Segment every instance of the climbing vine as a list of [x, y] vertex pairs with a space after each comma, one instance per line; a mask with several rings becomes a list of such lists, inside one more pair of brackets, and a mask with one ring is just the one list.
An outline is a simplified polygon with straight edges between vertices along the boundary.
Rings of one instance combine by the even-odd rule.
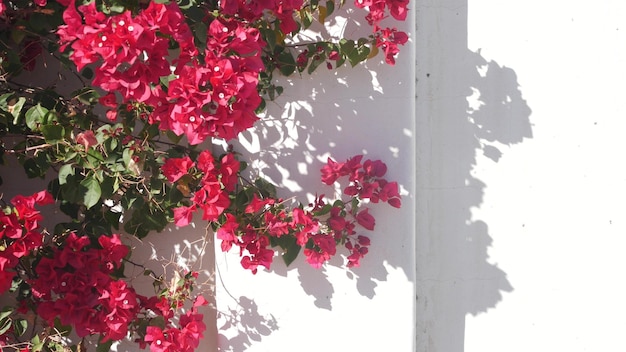
[[[278, 98], [284, 91], [275, 77], [308, 74], [321, 68], [333, 70], [346, 65], [355, 66], [382, 53], [385, 62], [393, 66], [400, 47], [408, 41], [407, 34], [382, 23], [406, 20], [408, 0], [357, 0], [349, 16], [362, 16], [372, 29], [368, 37], [302, 42], [297, 36], [316, 22], [325, 24], [339, 8], [347, 6], [342, 0], [220, 0], [170, 2], [166, 0], [0, 0], [0, 156], [3, 164], [12, 158], [18, 161], [29, 178], [51, 178], [47, 188], [0, 201], [0, 294], [15, 301], [0, 310], [0, 347], [9, 351], [84, 351], [87, 337], [97, 337], [97, 351], [108, 351], [113, 342], [126, 339], [152, 351], [194, 351], [206, 329], [200, 309], [208, 301], [194, 290], [198, 272], [180, 271], [172, 281], [137, 263], [121, 234], [137, 237], [156, 236], [168, 226], [187, 227], [196, 215], [205, 222], [207, 232], [216, 236], [223, 251], [238, 250], [242, 267], [256, 274], [260, 267], [269, 269], [275, 257], [281, 257], [288, 266], [301, 254], [310, 265], [318, 268], [342, 251], [348, 267], [358, 266], [371, 242], [362, 231], [375, 229], [375, 220], [369, 206], [382, 202], [397, 208], [402, 205], [398, 184], [386, 179], [386, 163], [356, 155], [339, 162], [330, 158], [320, 169], [322, 183], [340, 187], [342, 195], [331, 198], [319, 195], [309, 204], [279, 198], [275, 185], [262, 178], [245, 177], [246, 164], [231, 147], [217, 154], [205, 147], [211, 139], [228, 141], [259, 123], [267, 101]], [[79, 84], [69, 95], [58, 85], [42, 87], [21, 79], [24, 73], [50, 66], [52, 61], [71, 71]], [[154, 293], [138, 293], [126, 275], [128, 266], [139, 266], [154, 283]], [[44, 228], [41, 208], [56, 207], [64, 215], [56, 226]]]

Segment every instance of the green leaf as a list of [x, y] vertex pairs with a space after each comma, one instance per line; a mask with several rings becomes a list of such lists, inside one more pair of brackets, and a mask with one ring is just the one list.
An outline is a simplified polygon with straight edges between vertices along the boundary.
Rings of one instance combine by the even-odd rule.
[[177, 77], [173, 74], [171, 74], [167, 76], [161, 76], [159, 80], [161, 84], [165, 86], [165, 87], [169, 87], [170, 80], [171, 81], [173, 80]]
[[208, 29], [207, 25], [204, 22], [200, 21], [196, 23], [193, 25], [194, 29], [195, 36], [199, 41], [201, 43], [205, 45], [207, 41]]
[[18, 319], [13, 321], [13, 327], [15, 332], [18, 336], [22, 336], [26, 331], [28, 327], [28, 322], [24, 319]]
[[2, 311], [0, 311], [0, 321], [2, 321], [9, 317], [13, 312], [15, 310], [11, 307], [5, 306], [7, 307], [3, 307]]
[[104, 217], [107, 222], [114, 228], [117, 230], [119, 230], [120, 219], [122, 215], [122, 213], [114, 212], [110, 210], [104, 212]]
[[309, 66], [307, 70], [308, 73], [311, 74], [316, 70], [319, 65], [325, 62], [325, 60], [326, 56], [324, 52], [320, 52], [320, 53], [315, 55]]
[[8, 106], [8, 102], [10, 99], [14, 94], [15, 93], [6, 93], [1, 95], [0, 96], [0, 106], [4, 109]]
[[23, 166], [26, 173], [29, 178], [32, 178], [41, 177], [45, 176], [45, 172], [37, 162], [34, 158], [30, 158], [26, 160], [25, 159]]
[[101, 195], [101, 189], [100, 185], [96, 179], [91, 175], [90, 175], [80, 182], [80, 185], [87, 189], [84, 195], [83, 201], [88, 210], [100, 201]]
[[296, 67], [296, 62], [291, 52], [286, 50], [279, 54], [278, 59], [279, 65], [279, 70], [283, 76], [289, 76], [295, 71]]
[[33, 352], [39, 352], [43, 350], [45, 340], [42, 341], [39, 335], [35, 335], [31, 340], [31, 345], [32, 343], [31, 350]]
[[92, 105], [97, 103], [99, 98], [100, 98], [100, 95], [94, 88], [86, 87], [72, 92], [72, 96], [76, 99], [80, 101], [82, 103], [88, 105]]
[[87, 159], [91, 165], [89, 166], [94, 167], [98, 167], [101, 163], [105, 161], [104, 156], [98, 151], [92, 148], [90, 148], [87, 152]]
[[241, 210], [245, 209], [246, 204], [251, 200], [247, 198], [249, 197], [248, 196], [245, 191], [246, 190], [242, 190], [236, 195], [235, 200], [235, 205], [237, 210]]
[[61, 97], [57, 92], [52, 89], [47, 89], [34, 94], [33, 100], [39, 103], [40, 105], [49, 110], [55, 109], [59, 104]]
[[64, 161], [66, 162], [70, 162], [71, 161], [78, 156], [78, 153], [76, 151], [72, 150], [69, 150], [65, 155]]
[[122, 155], [123, 161], [125, 165], [128, 168], [130, 166], [132, 158], [133, 153], [132, 149], [126, 148], [125, 148]]
[[171, 130], [167, 130], [166, 132], [166, 136], [167, 136], [169, 140], [177, 144], [178, 144], [183, 137], [183, 135], [177, 135]]
[[295, 237], [291, 236], [283, 236], [279, 239], [281, 239], [281, 243], [279, 243], [280, 247], [284, 250], [282, 258], [286, 265], [289, 266], [297, 257], [301, 249], [301, 246], [297, 244]]
[[14, 118], [14, 124], [18, 123], [19, 116], [24, 104], [26, 101], [25, 97], [20, 97], [15, 104], [11, 106], [11, 112]]
[[60, 186], [67, 183], [67, 177], [70, 175], [74, 175], [74, 169], [73, 165], [69, 164], [65, 164], [60, 167], [58, 175], [59, 182]]
[[267, 44], [270, 52], [274, 52], [277, 42], [277, 36], [275, 30], [270, 28], [260, 28], [260, 32], [263, 38]]
[[327, 1], [326, 2], [326, 15], [329, 16], [334, 12], [334, 9], [335, 5], [334, 1], [330, 0], [329, 0]]
[[39, 104], [32, 107], [26, 112], [25, 116], [27, 125], [31, 130], [36, 131], [43, 122], [45, 117], [49, 110]]
[[299, 13], [300, 13], [300, 17], [303, 25], [305, 29], [309, 27], [312, 23], [313, 21], [313, 17], [311, 13], [309, 8], [302, 8]]
[[113, 342], [113, 340], [109, 340], [106, 342], [102, 342], [102, 340], [104, 336], [101, 335], [96, 348], [96, 352], [109, 352]]
[[72, 325], [63, 325], [61, 322], [59, 317], [56, 317], [54, 321], [54, 326], [55, 330], [61, 334], [63, 336], [67, 336], [71, 333], [72, 329]]
[[54, 143], [58, 142], [62, 140], [64, 135], [64, 130], [63, 126], [59, 125], [45, 125], [41, 127], [41, 131], [45, 139], [48, 143]]
[[94, 77], [94, 73], [92, 69], [88, 67], [86, 67], [82, 70], [81, 75], [87, 79], [91, 79]]
[[11, 327], [12, 320], [9, 318], [8, 318], [4, 320], [0, 320], [0, 335], [2, 335], [6, 333]]
[[115, 180], [117, 180], [117, 178], [106, 176], [102, 176], [101, 188], [102, 192], [102, 198], [107, 198], [112, 196], [117, 189], [115, 189]]
[[332, 210], [333, 206], [329, 204], [326, 204], [320, 209], [314, 212], [314, 215], [317, 216], [322, 216], [328, 214]]
[[23, 31], [15, 28], [16, 27], [12, 27], [13, 29], [11, 32], [11, 38], [15, 44], [20, 44], [26, 36], [26, 32]]
[[258, 189], [263, 197], [276, 197], [276, 190], [275, 186], [264, 179], [260, 178], [259, 178], [254, 181], [255, 185]]

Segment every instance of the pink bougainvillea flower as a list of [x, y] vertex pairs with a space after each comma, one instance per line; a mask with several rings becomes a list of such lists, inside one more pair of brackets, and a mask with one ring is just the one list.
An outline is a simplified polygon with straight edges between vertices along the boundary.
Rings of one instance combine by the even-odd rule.
[[386, 0], [386, 4], [388, 7], [391, 14], [395, 19], [400, 21], [404, 21], [407, 17], [409, 0]]
[[363, 167], [365, 174], [366, 177], [380, 177], [384, 176], [387, 171], [387, 167], [385, 163], [380, 160], [375, 160], [373, 161], [368, 159], [363, 163]]
[[377, 30], [381, 34], [376, 37], [376, 46], [383, 49], [385, 53], [385, 59], [387, 63], [391, 65], [395, 65], [395, 56], [399, 51], [398, 45], [404, 45], [408, 40], [408, 36], [405, 32], [399, 31], [395, 28], [386, 28], [382, 29], [378, 28]]
[[344, 163], [339, 163], [335, 161], [329, 157], [327, 160], [327, 164], [322, 167], [321, 171], [322, 177], [321, 176], [322, 182], [328, 185], [332, 185], [338, 178], [345, 175], [344, 170]]
[[169, 346], [171, 346], [171, 342], [166, 339], [160, 327], [154, 326], [148, 326], [146, 329], [146, 333], [144, 341], [150, 343], [150, 352], [165, 352], [169, 350]]
[[117, 108], [118, 105], [116, 99], [117, 101], [116, 96], [114, 93], [110, 92], [109, 93], [99, 98], [99, 103], [104, 106], [112, 108]]
[[161, 168], [161, 170], [169, 182], [173, 183], [177, 181], [182, 177], [188, 173], [189, 170], [196, 164], [187, 156], [180, 158], [168, 158], [165, 162]]
[[356, 215], [356, 219], [359, 224], [360, 225], [369, 230], [373, 230], [375, 226], [375, 221], [374, 217], [370, 214], [369, 213], [369, 209], [365, 209], [361, 211]]
[[255, 213], [260, 210], [265, 208], [265, 206], [274, 204], [276, 200], [273, 198], [268, 198], [262, 199], [255, 193], [254, 195], [253, 193], [253, 198], [247, 206], [246, 205], [245, 212], [248, 213]]
[[225, 252], [229, 251], [233, 244], [237, 242], [237, 237], [236, 232], [239, 228], [239, 224], [235, 216], [229, 213], [226, 216], [226, 222], [217, 230], [216, 237], [222, 240], [221, 247], [222, 251]]
[[98, 144], [98, 142], [94, 133], [92, 130], [88, 130], [78, 134], [76, 137], [76, 142], [84, 146], [85, 150], [90, 149], [88, 148]]
[[174, 222], [176, 226], [183, 227], [188, 225], [192, 221], [193, 215], [197, 208], [194, 204], [193, 206], [183, 206], [173, 209], [174, 215]]
[[224, 188], [228, 192], [234, 191], [238, 181], [238, 174], [240, 167], [240, 163], [235, 157], [233, 153], [228, 153], [222, 157], [220, 167], [220, 180]]

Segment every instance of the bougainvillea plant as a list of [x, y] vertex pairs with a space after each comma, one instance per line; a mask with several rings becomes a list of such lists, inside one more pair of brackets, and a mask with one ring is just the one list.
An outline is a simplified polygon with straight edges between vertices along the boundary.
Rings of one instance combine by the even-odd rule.
[[[325, 24], [335, 10], [345, 6], [342, 0], [260, 0], [182, 0], [178, 2], [163, 0], [0, 0], [0, 155], [3, 165], [9, 157], [18, 161], [29, 178], [50, 178], [48, 188], [8, 199], [0, 195], [0, 297], [5, 305], [0, 312], [0, 349], [10, 351], [84, 351], [84, 338], [95, 337], [98, 351], [107, 351], [114, 341], [127, 340], [152, 351], [194, 351], [206, 329], [199, 308], [208, 303], [204, 296], [193, 292], [198, 272], [183, 272], [174, 280], [167, 280], [145, 267], [145, 273], [154, 280], [154, 293], [137, 292], [125, 274], [128, 263], [134, 264], [130, 247], [119, 234], [141, 238], [157, 235], [168, 226], [184, 227], [200, 217], [225, 252], [237, 247], [242, 267], [256, 274], [260, 267], [268, 269], [277, 255], [288, 265], [300, 255], [317, 269], [342, 252], [348, 267], [358, 266], [371, 242], [362, 230], [373, 230], [376, 222], [367, 205], [384, 202], [396, 208], [402, 205], [397, 183], [385, 180], [386, 164], [357, 155], [339, 163], [330, 158], [321, 168], [321, 182], [343, 190], [336, 197], [317, 196], [309, 205], [280, 199], [273, 183], [244, 176], [246, 165], [231, 148], [215, 154], [205, 146], [213, 139], [230, 140], [259, 122], [267, 100], [276, 99], [283, 91], [275, 77], [311, 73], [322, 66], [332, 70], [347, 64], [354, 66], [381, 53], [391, 66], [408, 35], [382, 23], [406, 20], [408, 0], [356, 0], [349, 16], [362, 16], [373, 30], [368, 37], [304, 42], [297, 37], [315, 22]], [[44, 87], [20, 78], [30, 71], [44, 69], [52, 59], [74, 74], [78, 85], [69, 95], [55, 85]], [[64, 215], [56, 226], [45, 228], [41, 208], [56, 207]]]

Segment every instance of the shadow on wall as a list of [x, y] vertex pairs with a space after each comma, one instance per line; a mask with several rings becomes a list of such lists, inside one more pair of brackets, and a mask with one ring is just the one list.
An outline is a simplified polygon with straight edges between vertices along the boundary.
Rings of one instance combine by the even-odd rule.
[[[380, 159], [387, 163], [389, 171], [386, 177], [397, 181], [408, 192], [412, 194], [411, 161], [413, 157], [411, 127], [413, 113], [411, 109], [413, 79], [398, 81], [397, 77], [402, 76], [402, 67], [388, 67], [381, 63], [353, 68], [345, 67], [335, 71], [327, 71], [323, 68], [311, 77], [307, 75], [286, 80], [284, 95], [269, 104], [268, 114], [254, 131], [243, 133], [235, 149], [246, 149], [252, 169], [286, 190], [281, 196], [293, 196], [303, 204], [312, 201], [315, 194], [324, 194], [332, 199], [334, 194], [339, 195], [334, 188], [322, 184], [319, 171], [329, 157], [341, 162], [357, 154], [365, 154], [365, 158]], [[388, 256], [397, 246], [410, 247], [411, 221], [398, 225], [397, 219], [412, 219], [410, 200], [405, 194], [403, 209], [394, 209], [385, 204], [370, 206], [377, 221], [375, 234], [362, 229], [359, 233], [370, 236], [372, 243], [369, 254], [361, 261], [361, 267], [348, 270], [348, 278], [356, 281], [356, 288], [361, 295], [373, 298], [378, 281], [385, 281], [388, 273], [383, 263], [405, 270], [408, 277], [413, 270], [410, 255]], [[297, 271], [304, 292], [315, 298], [315, 305], [320, 308], [331, 310], [334, 290], [325, 269], [318, 270], [310, 267], [302, 257], [286, 268], [278, 259], [272, 265], [273, 272], [286, 277], [288, 269]], [[342, 258], [334, 258], [329, 265], [339, 267], [345, 265]], [[397, 117], [391, 114], [390, 106], [396, 106]]]
[[493, 61], [487, 61], [477, 52], [469, 51], [467, 45], [467, 0], [453, 0], [449, 6], [425, 6], [421, 9], [421, 39], [427, 52], [418, 55], [417, 114], [418, 159], [423, 160], [418, 166], [418, 223], [417, 250], [417, 351], [464, 352], [466, 314], [477, 315], [495, 307], [503, 298], [503, 292], [512, 292], [514, 288], [503, 269], [489, 261], [488, 251], [492, 244], [488, 223], [472, 219], [472, 210], [482, 205], [486, 184], [474, 176], [478, 155], [482, 154], [497, 163], [509, 147], [532, 137], [530, 121], [531, 110], [524, 100], [514, 71]]
[[[371, 299], [376, 295], [376, 288], [389, 278], [389, 268], [400, 269], [411, 280], [417, 261], [417, 351], [463, 352], [466, 314], [475, 315], [494, 307], [502, 300], [502, 294], [513, 290], [505, 271], [489, 261], [488, 249], [493, 245], [487, 223], [473, 220], [471, 210], [481, 206], [486, 185], [473, 174], [480, 152], [495, 162], [505, 157], [506, 148], [533, 137], [529, 120], [531, 111], [522, 96], [515, 72], [467, 49], [467, 0], [451, 0], [455, 5], [441, 7], [433, 0], [433, 5], [414, 10], [426, 12], [418, 17], [431, 16], [432, 27], [418, 23], [421, 32], [413, 40], [418, 46], [418, 93], [417, 126], [412, 105], [414, 78], [406, 74], [414, 63], [401, 56], [394, 68], [370, 60], [365, 67], [343, 68], [285, 80], [285, 95], [270, 103], [266, 118], [253, 131], [243, 133], [234, 149], [245, 150], [251, 168], [273, 182], [304, 203], [311, 200], [315, 193], [331, 195], [334, 191], [320, 183], [319, 170], [329, 157], [342, 161], [356, 154], [385, 161], [389, 168], [388, 178], [397, 180], [405, 191], [403, 209], [376, 206], [371, 209], [378, 222], [369, 253], [359, 268], [346, 271], [348, 279], [354, 281], [356, 293]], [[286, 276], [288, 271], [296, 271], [303, 290], [313, 298], [316, 307], [332, 311], [335, 291], [329, 276], [330, 271], [343, 264], [340, 258], [333, 260], [327, 269], [315, 270], [300, 258], [288, 269], [277, 259], [271, 268], [274, 273]], [[238, 350], [234, 346], [244, 347], [279, 328], [273, 320], [256, 313], [256, 306], [250, 298], [239, 297], [239, 308], [253, 307], [245, 323], [226, 323], [225, 328], [238, 326], [239, 334], [229, 339], [223, 336], [226, 350]], [[416, 252], [412, 241], [415, 213], [417, 217]], [[415, 173], [411, 165], [417, 160], [417, 189], [413, 189]]]
[[221, 341], [219, 348], [220, 351], [244, 351], [256, 341], [260, 341], [263, 336], [268, 336], [271, 332], [279, 329], [277, 321], [271, 314], [267, 315], [263, 315], [258, 311], [258, 307], [254, 300], [241, 295], [238, 299], [231, 297], [235, 302], [235, 305], [230, 307], [227, 311], [218, 312], [217, 318], [220, 323], [218, 330], [219, 341]]

